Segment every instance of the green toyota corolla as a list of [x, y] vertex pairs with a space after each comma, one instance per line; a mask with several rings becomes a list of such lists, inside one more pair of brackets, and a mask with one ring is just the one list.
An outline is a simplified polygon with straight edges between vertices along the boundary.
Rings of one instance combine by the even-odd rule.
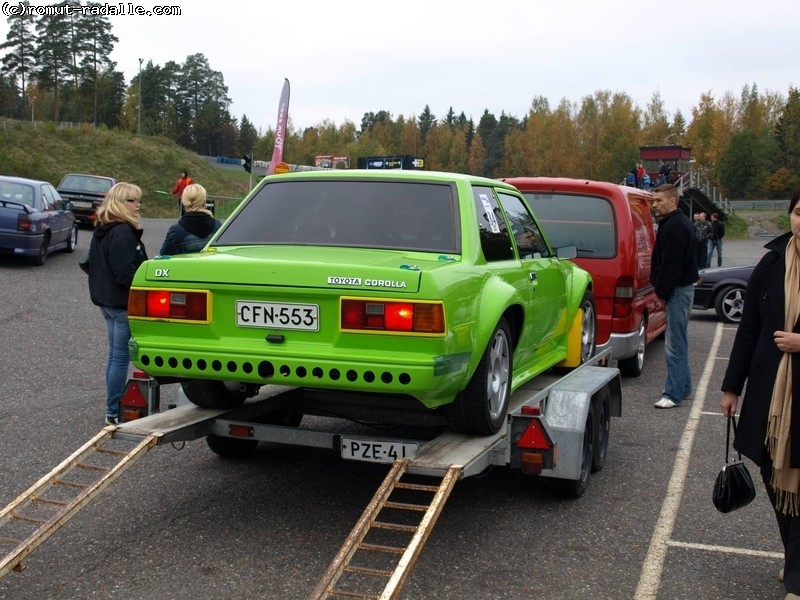
[[453, 430], [490, 435], [504, 424], [511, 392], [551, 366], [576, 366], [594, 354], [595, 315], [590, 276], [571, 262], [575, 247], [552, 249], [525, 200], [514, 187], [495, 180], [459, 174], [419, 171], [350, 170], [301, 172], [267, 177], [251, 192], [201, 253], [147, 260], [137, 272], [130, 295], [131, 357], [136, 366], [161, 380], [182, 380], [188, 398], [196, 405], [219, 408], [237, 406], [267, 383], [372, 396], [372, 403], [407, 404], [425, 412], [443, 413]]

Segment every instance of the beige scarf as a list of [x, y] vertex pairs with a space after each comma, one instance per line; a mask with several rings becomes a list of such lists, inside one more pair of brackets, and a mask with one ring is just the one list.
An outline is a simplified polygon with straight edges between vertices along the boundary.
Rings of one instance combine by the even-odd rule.
[[[800, 469], [790, 467], [790, 424], [792, 416], [792, 382], [791, 353], [785, 352], [781, 358], [777, 372], [770, 405], [766, 444], [773, 463], [773, 470], [770, 484], [776, 492], [776, 509], [785, 514], [792, 516], [800, 516]], [[796, 237], [792, 236], [786, 249], [784, 290], [785, 302], [785, 331], [792, 331], [798, 319], [800, 307], [800, 246]]]

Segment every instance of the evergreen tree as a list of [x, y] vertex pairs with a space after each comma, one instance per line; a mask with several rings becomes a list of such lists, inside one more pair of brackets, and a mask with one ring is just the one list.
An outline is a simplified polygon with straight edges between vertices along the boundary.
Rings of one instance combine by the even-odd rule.
[[[88, 12], [82, 15], [79, 23], [81, 39], [78, 43], [82, 53], [80, 65], [80, 76], [86, 87], [90, 87], [92, 95], [92, 122], [95, 126], [98, 122], [98, 107], [100, 103], [108, 104], [113, 102], [110, 97], [100, 98], [101, 87], [111, 93], [111, 97], [116, 96], [119, 88], [107, 85], [117, 79], [113, 73], [116, 65], [109, 57], [119, 39], [111, 33], [112, 27], [108, 16], [102, 16], [98, 10]], [[88, 2], [87, 7], [100, 7], [100, 3]], [[101, 77], [105, 84], [101, 86]], [[107, 119], [104, 123], [109, 124]]]
[[[35, 64], [35, 39], [32, 29], [35, 23], [32, 15], [24, 10], [8, 17], [9, 30], [5, 42], [0, 45], [0, 50], [8, 50], [7, 54], [2, 57], [3, 71], [11, 76], [12, 80], [19, 79], [19, 103], [15, 102], [13, 113], [5, 113], [17, 117], [21, 117], [26, 105], [26, 77], [33, 71]], [[27, 7], [31, 4], [26, 0], [20, 6]]]
[[[59, 121], [61, 108], [60, 101], [62, 87], [70, 74], [70, 61], [72, 54], [72, 39], [70, 33], [70, 21], [57, 14], [41, 16], [36, 24], [38, 45], [35, 54], [36, 67], [35, 76], [40, 87], [46, 91], [52, 91], [53, 97], [53, 121]], [[56, 7], [65, 6], [68, 2], [60, 2]]]
[[258, 138], [258, 132], [246, 115], [243, 115], [239, 125], [238, 140], [239, 153], [243, 155], [250, 152], [253, 148]]
[[800, 88], [790, 87], [783, 111], [775, 128], [775, 135], [780, 154], [780, 159], [783, 165], [796, 177], [800, 177]]
[[427, 135], [430, 130], [436, 122], [436, 117], [431, 111], [428, 105], [426, 104], [418, 119], [421, 143], [424, 147], [426, 141]]

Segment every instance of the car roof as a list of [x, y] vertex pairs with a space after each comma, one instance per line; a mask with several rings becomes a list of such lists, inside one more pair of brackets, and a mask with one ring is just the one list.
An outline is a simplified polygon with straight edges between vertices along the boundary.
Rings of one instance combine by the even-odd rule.
[[77, 173], [66, 173], [62, 178], [62, 182], [65, 177], [75, 176], [82, 177], [87, 177], [112, 181], [116, 181], [116, 179], [112, 177], [106, 176], [89, 174]]
[[32, 179], [20, 177], [0, 175], [0, 181], [23, 184], [31, 185], [42, 184], [47, 184], [52, 185], [48, 181]]
[[499, 179], [525, 191], [533, 190], [542, 191], [552, 191], [582, 193], [594, 193], [603, 192], [608, 193], [614, 190], [619, 190], [626, 194], [637, 193], [650, 197], [652, 192], [610, 182], [562, 177], [505, 177]]
[[280, 180], [295, 179], [333, 180], [344, 179], [377, 179], [402, 181], [455, 182], [462, 182], [474, 185], [484, 185], [505, 188], [509, 190], [518, 191], [514, 186], [507, 184], [500, 180], [460, 173], [436, 171], [387, 169], [349, 169], [345, 170], [328, 170], [300, 171], [283, 174], [270, 175], [263, 180], [267, 183]]

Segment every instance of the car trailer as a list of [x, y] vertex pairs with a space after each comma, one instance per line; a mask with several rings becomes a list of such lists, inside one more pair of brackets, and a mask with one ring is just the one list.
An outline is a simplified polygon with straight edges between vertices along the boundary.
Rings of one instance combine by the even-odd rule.
[[553, 369], [521, 387], [512, 395], [505, 426], [493, 436], [478, 436], [446, 431], [431, 439], [354, 434], [334, 428], [311, 428], [267, 422], [277, 403], [302, 402], [305, 395], [321, 392], [283, 386], [265, 385], [257, 397], [234, 409], [206, 409], [187, 404], [159, 412], [159, 384], [142, 373], [135, 374], [126, 388], [127, 409], [146, 416], [104, 429], [0, 511], [0, 577], [24, 569], [24, 559], [141, 457], [157, 445], [207, 438], [210, 449], [224, 456], [244, 456], [260, 442], [332, 449], [348, 460], [391, 463], [391, 469], [309, 598], [397, 598], [457, 480], [480, 474], [492, 466], [507, 466], [531, 475], [550, 477], [563, 494], [578, 497], [587, 489], [590, 473], [603, 468], [608, 451], [611, 416], [621, 416], [621, 383], [618, 369], [609, 365], [609, 350], [568, 373]]

